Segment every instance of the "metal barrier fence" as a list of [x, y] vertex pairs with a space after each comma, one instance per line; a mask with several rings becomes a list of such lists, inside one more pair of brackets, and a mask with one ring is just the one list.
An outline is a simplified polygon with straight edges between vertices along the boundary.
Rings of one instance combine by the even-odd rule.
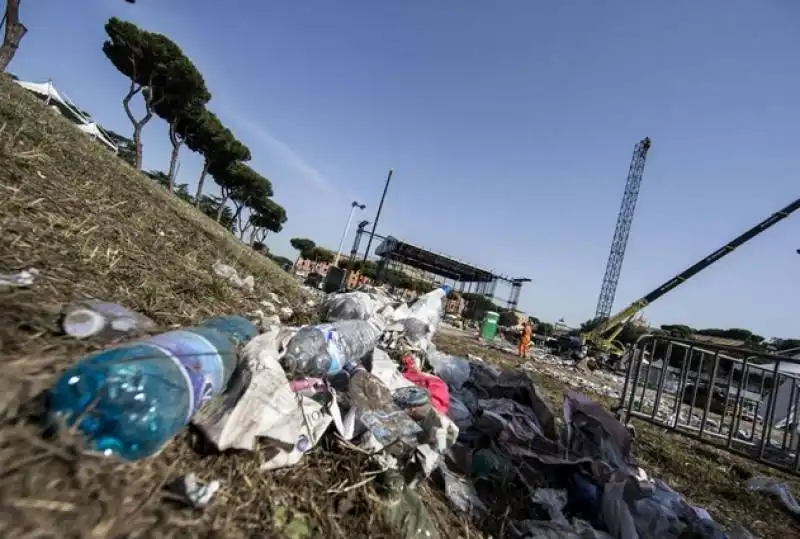
[[626, 424], [634, 417], [725, 449], [731, 452], [795, 474], [800, 474], [800, 418], [797, 413], [800, 402], [800, 359], [768, 354], [754, 354], [741, 359], [742, 350], [731, 347], [708, 345], [686, 340], [646, 335], [638, 341], [628, 357], [628, 364], [620, 405]]

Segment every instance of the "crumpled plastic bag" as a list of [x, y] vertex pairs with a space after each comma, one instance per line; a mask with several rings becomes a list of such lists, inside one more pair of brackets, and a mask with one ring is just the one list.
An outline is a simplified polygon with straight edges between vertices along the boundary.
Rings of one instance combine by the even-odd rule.
[[253, 276], [249, 275], [244, 278], [240, 277], [236, 269], [217, 260], [212, 264], [212, 271], [217, 275], [229, 281], [234, 286], [242, 289], [252, 294], [255, 285]]
[[466, 405], [462, 401], [451, 394], [450, 401], [450, 406], [448, 410], [448, 416], [458, 427], [462, 431], [467, 429], [473, 425], [474, 421], [472, 413]]
[[800, 518], [800, 505], [792, 493], [787, 484], [781, 482], [774, 478], [763, 476], [757, 476], [748, 480], [746, 484], [747, 489], [766, 493], [773, 496], [780, 502], [784, 509], [797, 518]]
[[319, 311], [323, 320], [327, 322], [333, 322], [341, 320], [367, 320], [374, 316], [389, 303], [389, 300], [376, 294], [370, 294], [365, 292], [355, 291], [356, 292], [336, 293], [328, 294], [319, 306]]
[[474, 513], [481, 515], [487, 513], [488, 509], [480, 498], [476, 490], [473, 482], [468, 480], [464, 477], [453, 472], [443, 465], [438, 468], [444, 480], [444, 488], [447, 498], [460, 510], [470, 515]]
[[452, 389], [460, 390], [469, 378], [471, 373], [471, 369], [470, 362], [463, 358], [453, 356], [434, 350], [427, 353], [427, 360], [433, 369], [436, 375], [446, 382]]

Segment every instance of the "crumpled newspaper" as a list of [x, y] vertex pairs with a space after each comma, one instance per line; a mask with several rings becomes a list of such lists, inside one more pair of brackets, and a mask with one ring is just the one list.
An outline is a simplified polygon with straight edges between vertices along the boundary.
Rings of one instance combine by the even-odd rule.
[[298, 462], [306, 452], [313, 448], [332, 422], [343, 437], [352, 437], [354, 419], [349, 416], [342, 418], [334, 395], [330, 404], [323, 405], [310, 396], [294, 392], [278, 359], [286, 344], [296, 332], [295, 328], [275, 326], [252, 340], [243, 349], [241, 362], [223, 398], [210, 403], [193, 417], [192, 421], [219, 450], [234, 449], [255, 451], [257, 438], [267, 440], [274, 452], [260, 467], [264, 470], [290, 466]]

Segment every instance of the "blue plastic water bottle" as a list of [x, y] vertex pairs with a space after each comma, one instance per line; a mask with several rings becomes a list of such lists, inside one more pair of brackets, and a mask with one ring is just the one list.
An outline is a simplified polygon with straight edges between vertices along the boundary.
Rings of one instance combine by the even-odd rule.
[[70, 426], [80, 419], [79, 429], [90, 441], [94, 449], [108, 455], [118, 455], [125, 459], [134, 460], [153, 455], [182, 428], [205, 403], [225, 388], [237, 363], [236, 348], [256, 336], [257, 330], [248, 319], [238, 316], [222, 316], [209, 319], [196, 327], [172, 331], [143, 340], [112, 348], [87, 356], [62, 375], [50, 393], [50, 412], [64, 418]]

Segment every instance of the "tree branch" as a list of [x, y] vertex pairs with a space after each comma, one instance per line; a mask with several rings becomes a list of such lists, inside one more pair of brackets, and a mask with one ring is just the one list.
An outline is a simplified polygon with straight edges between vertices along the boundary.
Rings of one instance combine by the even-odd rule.
[[137, 121], [132, 112], [130, 108], [130, 103], [133, 97], [143, 90], [141, 86], [136, 84], [135, 80], [131, 79], [131, 82], [128, 94], [124, 98], [122, 102], [126, 113], [131, 123], [135, 126], [137, 125]]

